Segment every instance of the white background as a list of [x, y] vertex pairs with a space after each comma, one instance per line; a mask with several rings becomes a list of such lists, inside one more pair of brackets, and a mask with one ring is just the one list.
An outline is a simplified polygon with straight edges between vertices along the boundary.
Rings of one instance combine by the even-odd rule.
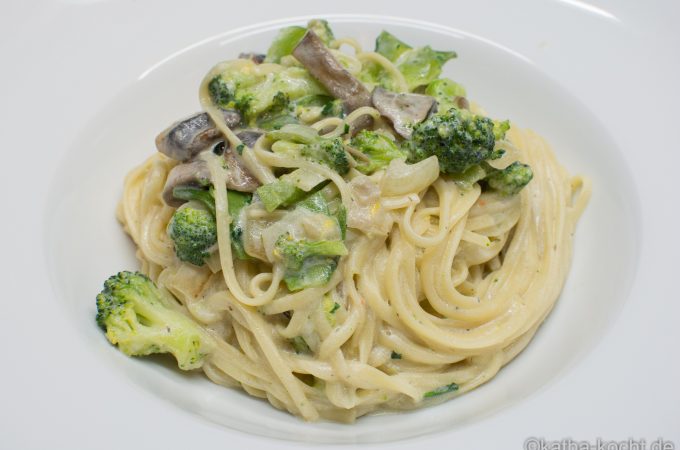
[[581, 99], [606, 127], [624, 151], [644, 210], [641, 260], [633, 290], [619, 316], [593, 351], [564, 377], [515, 406], [457, 431], [388, 444], [385, 448], [521, 449], [527, 437], [590, 439], [644, 438], [649, 442], [661, 436], [680, 447], [680, 295], [677, 289], [679, 210], [677, 179], [680, 160], [677, 142], [680, 68], [680, 3], [670, 2], [489, 1], [459, 2], [342, 1], [322, 6], [320, 2], [132, 1], [52, 1], [3, 2], [0, 8], [0, 147], [3, 162], [2, 283], [0, 303], [0, 449], [49, 448], [87, 449], [98, 448], [299, 448], [305, 444], [273, 441], [230, 431], [172, 407], [130, 384], [128, 390], [107, 390], [107, 384], [119, 382], [117, 374], [86, 359], [89, 353], [59, 307], [46, 276], [42, 221], [52, 172], [86, 120], [151, 66], [177, 50], [231, 28], [289, 16], [336, 13], [386, 14], [438, 22], [500, 42], [525, 56]]

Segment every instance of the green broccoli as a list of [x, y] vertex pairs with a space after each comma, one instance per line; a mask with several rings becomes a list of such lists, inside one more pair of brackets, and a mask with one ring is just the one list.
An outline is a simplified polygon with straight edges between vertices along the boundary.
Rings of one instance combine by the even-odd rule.
[[[235, 191], [227, 190], [228, 206], [228, 210], [232, 220], [230, 227], [230, 232], [232, 248], [235, 256], [239, 259], [250, 259], [243, 247], [243, 230], [240, 215], [241, 210], [250, 203], [252, 196], [251, 194]], [[215, 223], [215, 205], [214, 190], [212, 187], [208, 190], [190, 186], [178, 186], [173, 191], [173, 197], [187, 201], [195, 201], [199, 202], [206, 207], [212, 216], [212, 222]], [[186, 250], [182, 251], [182, 255], [189, 254], [196, 257], [195, 252], [189, 251], [189, 247], [186, 244], [179, 247], [177, 241], [175, 241], [175, 250], [180, 260], [187, 261], [180, 256], [179, 248], [185, 248]], [[179, 240], [184, 240], [191, 239], [191, 236], [185, 236], [177, 231]], [[205, 259], [203, 257], [197, 265], [202, 265]], [[196, 263], [188, 259], [189, 262]], [[206, 256], [210, 255], [209, 251]]]
[[343, 117], [345, 113], [344, 114], [344, 109], [343, 102], [338, 99], [334, 99], [324, 104], [323, 108], [321, 112], [322, 116], [327, 117]]
[[374, 131], [363, 130], [351, 139], [352, 146], [367, 156], [368, 160], [357, 158], [357, 169], [363, 173], [370, 174], [387, 166], [391, 160], [401, 158], [406, 159], [407, 154], [404, 150], [399, 148], [394, 141], [385, 135]]
[[178, 186], [173, 189], [173, 196], [178, 199], [186, 201], [197, 201], [203, 204], [214, 216], [215, 214], [215, 201], [212, 186], [208, 189], [192, 186]]
[[241, 211], [251, 202], [252, 196], [251, 194], [228, 190], [227, 193], [229, 214], [232, 219], [230, 226], [230, 234], [232, 250], [235, 256], [239, 259], [243, 260], [250, 259], [250, 257], [245, 250], [243, 240], [243, 230], [244, 220], [241, 216]]
[[99, 326], [105, 330], [107, 339], [128, 356], [143, 356], [155, 353], [171, 353], [177, 360], [179, 368], [185, 370], [200, 368], [203, 364], [206, 357], [212, 352], [214, 344], [209, 335], [198, 325], [187, 317], [169, 307], [161, 292], [148, 277], [140, 273], [124, 271], [109, 278], [104, 284], [104, 289], [96, 297], [97, 311], [96, 320]]
[[347, 220], [347, 211], [341, 200], [337, 198], [328, 203], [321, 191], [313, 191], [310, 195], [299, 201], [296, 206], [303, 208], [316, 213], [320, 213], [336, 219], [341, 234], [341, 238], [344, 240], [346, 236]]
[[311, 19], [307, 25], [307, 29], [315, 33], [324, 43], [327, 46], [335, 39], [334, 34], [329, 25], [328, 21], [321, 19]]
[[281, 260], [284, 268], [284, 281], [290, 291], [295, 291], [310, 287], [322, 286], [329, 281], [338, 264], [338, 257], [347, 254], [347, 249], [342, 241], [309, 241], [304, 239], [296, 240], [289, 233], [280, 236], [276, 242], [274, 252], [275, 256]]
[[175, 252], [177, 256], [180, 260], [199, 266], [204, 265], [206, 257], [209, 257], [216, 247], [217, 241], [217, 228], [214, 216], [208, 209], [196, 208], [190, 204], [186, 204], [179, 208], [173, 215], [168, 227], [168, 232], [171, 238], [174, 242]]
[[441, 78], [430, 83], [425, 90], [425, 94], [433, 97], [438, 101], [438, 112], [445, 113], [452, 108], [458, 108], [456, 101], [457, 98], [466, 96], [465, 88], [459, 84], [447, 78]]
[[456, 53], [452, 51], [435, 51], [430, 46], [426, 46], [415, 49], [398, 39], [390, 33], [383, 31], [376, 39], [375, 51], [393, 62], [404, 76], [410, 90], [430, 83], [438, 78], [442, 71], [444, 64], [451, 59], [457, 57]]
[[302, 148], [301, 155], [312, 160], [320, 163], [332, 169], [341, 175], [347, 174], [350, 168], [348, 156], [344, 148], [342, 139], [338, 137], [330, 139], [320, 138]]
[[533, 173], [531, 167], [518, 161], [516, 161], [503, 169], [496, 169], [486, 164], [484, 166], [487, 174], [484, 180], [489, 187], [504, 195], [510, 196], [518, 193], [530, 182], [533, 177]]
[[272, 63], [280, 63], [282, 57], [292, 54], [293, 50], [308, 30], [312, 31], [323, 41], [325, 45], [329, 45], [334, 38], [333, 33], [327, 21], [322, 19], [314, 19], [309, 21], [306, 28], [299, 26], [292, 26], [281, 29], [278, 34], [274, 39], [267, 52], [265, 62]]
[[460, 388], [456, 383], [452, 383], [447, 385], [441, 386], [431, 391], [426, 392], [423, 396], [425, 398], [429, 398], [437, 396], [456, 391]]
[[290, 26], [280, 30], [278, 34], [272, 42], [267, 52], [265, 62], [272, 63], [279, 63], [284, 55], [285, 56], [290, 55], [307, 30], [305, 28], [298, 26]]
[[304, 157], [329, 167], [341, 175], [346, 175], [349, 171], [349, 159], [345, 150], [342, 139], [338, 137], [334, 138], [324, 138], [318, 135], [317, 131], [310, 127], [299, 125], [287, 125], [278, 130], [267, 133], [267, 137], [276, 141], [283, 140], [304, 144], [300, 151], [300, 156]]
[[234, 100], [234, 91], [233, 86], [226, 82], [220, 75], [216, 76], [209, 82], [208, 87], [209, 94], [213, 103], [218, 106], [225, 108]]
[[441, 172], [451, 174], [460, 174], [485, 160], [494, 158], [499, 156], [498, 152], [494, 152], [496, 138], [494, 134], [494, 121], [486, 117], [475, 115], [464, 110], [450, 109], [447, 113], [435, 115], [415, 126], [411, 138], [404, 143], [404, 147], [409, 153], [409, 162], [418, 162], [433, 155], [437, 156]]
[[299, 123], [293, 112], [293, 106], [288, 95], [280, 91], [273, 97], [271, 106], [265, 111], [257, 117], [256, 123], [259, 128], [266, 130], [276, 130], [287, 124]]
[[281, 206], [285, 207], [293, 204], [306, 196], [307, 193], [293, 184], [284, 180], [278, 179], [271, 183], [261, 186], [257, 189], [257, 193], [266, 210], [270, 212]]
[[305, 340], [302, 336], [297, 336], [289, 340], [289, 341], [294, 350], [296, 354], [311, 354], [312, 352], [309, 346]]

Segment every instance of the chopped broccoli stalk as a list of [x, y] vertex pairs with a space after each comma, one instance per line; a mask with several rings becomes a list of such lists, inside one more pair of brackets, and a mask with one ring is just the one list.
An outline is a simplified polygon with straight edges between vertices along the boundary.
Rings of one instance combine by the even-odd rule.
[[97, 311], [96, 321], [101, 328], [105, 330], [107, 339], [128, 356], [143, 356], [155, 353], [171, 353], [177, 360], [179, 368], [185, 370], [200, 368], [213, 349], [213, 343], [209, 335], [198, 325], [189, 318], [167, 306], [161, 292], [148, 277], [140, 273], [124, 271], [109, 278], [104, 284], [104, 289], [96, 297]]
[[249, 204], [252, 198], [251, 194], [228, 190], [227, 193], [229, 214], [232, 219], [230, 226], [230, 233], [232, 249], [235, 256], [239, 259], [243, 260], [250, 259], [249, 255], [245, 251], [243, 240], [243, 221], [241, 217], [241, 212], [245, 206]]
[[257, 193], [265, 207], [266, 210], [270, 212], [281, 206], [285, 207], [295, 203], [306, 196], [306, 192], [298, 188], [292, 183], [279, 179], [271, 183], [262, 186], [257, 189]]
[[346, 238], [347, 222], [347, 208], [341, 203], [343, 202], [338, 202], [339, 204], [336, 209], [332, 209], [331, 212], [336, 218], [341, 232], [341, 237], [343, 240]]
[[351, 141], [351, 145], [367, 156], [369, 160], [365, 160], [357, 158], [357, 169], [363, 173], [370, 174], [387, 166], [391, 160], [399, 158], [406, 159], [407, 153], [398, 147], [394, 141], [385, 135], [374, 131], [362, 130]]
[[305, 28], [298, 26], [292, 26], [281, 29], [269, 48], [264, 62], [275, 63], [280, 63], [282, 56], [289, 56], [307, 31]]
[[495, 140], [494, 131], [494, 122], [489, 118], [472, 114], [465, 110], [452, 109], [442, 115], [435, 115], [415, 126], [411, 138], [405, 142], [404, 147], [409, 151], [409, 162], [415, 163], [433, 155], [437, 156], [441, 172], [451, 174], [461, 174], [478, 163], [498, 156], [494, 151]]
[[323, 107], [321, 112], [322, 116], [327, 117], [344, 117], [344, 111], [343, 102], [338, 99], [334, 99], [325, 103]]
[[437, 100], [438, 106], [438, 111], [444, 113], [448, 111], [452, 108], [457, 108], [456, 99], [467, 95], [464, 87], [450, 79], [446, 78], [441, 78], [430, 83], [425, 90], [425, 94], [433, 97]]
[[275, 245], [275, 255], [281, 260], [284, 267], [284, 281], [290, 291], [295, 291], [310, 287], [322, 286], [329, 281], [337, 266], [339, 256], [347, 255], [347, 249], [342, 241], [309, 241], [304, 239], [298, 240], [286, 233], [280, 236]]
[[312, 353], [311, 349], [305, 340], [302, 336], [297, 336], [289, 340], [296, 354], [308, 354]]
[[215, 218], [209, 210], [196, 208], [189, 204], [187, 204], [177, 210], [173, 215], [168, 227], [168, 231], [169, 235], [174, 242], [175, 253], [180, 260], [199, 266], [203, 265], [206, 258], [214, 251], [217, 241], [217, 230]]
[[320, 191], [316, 191], [299, 202], [298, 201], [297, 206], [307, 209], [310, 211], [323, 214], [335, 218], [339, 227], [342, 239], [344, 240], [346, 236], [347, 220], [347, 211], [345, 207], [339, 199], [336, 199], [329, 203]]
[[392, 351], [391, 354], [391, 359], [402, 359], [402, 354], [398, 353], [394, 351]]
[[321, 137], [314, 142], [303, 147], [301, 151], [302, 156], [323, 164], [332, 169], [341, 175], [348, 174], [350, 167], [348, 157], [341, 138], [326, 139]]
[[459, 386], [455, 383], [452, 383], [447, 385], [436, 388], [434, 390], [426, 392], [423, 396], [425, 398], [429, 398], [448, 393], [458, 390]]
[[510, 196], [518, 193], [530, 182], [533, 177], [533, 173], [531, 167], [518, 161], [516, 161], [503, 169], [495, 169], [485, 163], [487, 174], [485, 180], [489, 187], [504, 195]]
[[203, 204], [215, 216], [215, 203], [212, 186], [209, 190], [192, 186], [178, 186], [173, 189], [173, 196], [178, 199], [188, 201], [197, 201]]
[[313, 212], [324, 214], [330, 216], [330, 212], [328, 203], [322, 193], [317, 191], [308, 196], [296, 204], [299, 207], [301, 207]]
[[331, 326], [336, 326], [336, 318], [335, 314], [337, 310], [342, 306], [333, 300], [330, 294], [327, 293], [323, 298], [322, 302], [322, 306], [324, 313], [325, 318]]
[[324, 43], [327, 47], [335, 38], [334, 35], [329, 25], [328, 21], [321, 19], [311, 19], [307, 25], [307, 29], [314, 32]]
[[473, 184], [478, 182], [483, 179], [487, 176], [487, 171], [482, 167], [483, 163], [481, 164], [472, 166], [460, 174], [456, 174], [452, 175], [453, 180], [457, 183], [464, 188], [470, 188]]
[[394, 63], [403, 75], [407, 82], [409, 89], [412, 90], [420, 86], [428, 84], [437, 79], [441, 73], [443, 65], [451, 59], [455, 58], [458, 55], [452, 51], [435, 51], [429, 46], [414, 49], [384, 30], [376, 40], [376, 52], [381, 54]]

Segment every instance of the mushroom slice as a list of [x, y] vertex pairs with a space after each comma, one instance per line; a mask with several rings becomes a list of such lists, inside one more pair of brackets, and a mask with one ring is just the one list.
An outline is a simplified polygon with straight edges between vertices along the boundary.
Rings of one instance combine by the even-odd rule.
[[[156, 137], [156, 146], [158, 150], [173, 159], [180, 161], [187, 161], [191, 159], [207, 147], [221, 139], [222, 135], [206, 112], [196, 114], [174, 123]], [[230, 128], [237, 126], [241, 119], [240, 115], [237, 111], [231, 110], [222, 110], [226, 124]]]
[[245, 130], [241, 130], [236, 133], [236, 136], [247, 146], [251, 148], [255, 145], [256, 141], [265, 133], [259, 130], [255, 130], [247, 129]]
[[197, 159], [193, 161], [176, 165], [169, 173], [162, 194], [163, 199], [168, 206], [178, 207], [186, 201], [175, 198], [173, 194], [175, 188], [182, 186], [192, 186], [199, 187], [208, 186], [211, 182], [210, 172], [206, 162], [201, 159]]
[[343, 101], [346, 112], [350, 112], [360, 107], [371, 105], [371, 94], [360, 81], [346, 70], [336, 59], [318, 36], [313, 31], [307, 31], [293, 51], [294, 56], [309, 72], [313, 77], [321, 83], [332, 96]]
[[232, 190], [243, 192], [254, 192], [260, 185], [259, 181], [256, 179], [246, 167], [240, 155], [231, 148], [225, 148], [224, 155], [225, 163], [228, 170], [227, 187]]
[[[162, 194], [163, 199], [168, 206], [178, 207], [186, 201], [174, 197], [174, 188], [182, 186], [207, 187], [212, 184], [210, 171], [205, 160], [199, 156], [194, 160], [176, 165], [169, 173]], [[248, 171], [238, 153], [229, 148], [225, 150], [225, 141], [220, 141], [213, 147], [212, 152], [218, 155], [223, 155], [228, 172], [227, 173], [226, 187], [231, 190], [246, 192], [254, 192], [260, 185], [257, 179]]]
[[248, 59], [255, 63], [255, 64], [259, 64], [263, 63], [266, 56], [265, 54], [261, 54], [252, 52], [244, 52], [239, 54], [238, 58], [241, 59]]
[[380, 113], [391, 121], [396, 132], [405, 138], [409, 138], [412, 132], [411, 126], [425, 120], [428, 116], [430, 112], [436, 104], [436, 100], [432, 97], [426, 95], [406, 93], [397, 93], [389, 91], [381, 87], [376, 87], [371, 96], [373, 105]]

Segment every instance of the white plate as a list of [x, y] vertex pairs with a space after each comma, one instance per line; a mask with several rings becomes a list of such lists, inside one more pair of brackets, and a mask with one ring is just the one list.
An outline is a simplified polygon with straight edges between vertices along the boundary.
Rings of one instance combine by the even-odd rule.
[[[175, 1], [148, 5], [78, 2], [41, 4], [37, 14], [18, 4], [0, 18], [4, 73], [0, 87], [6, 168], [7, 221], [3, 225], [7, 294], [3, 303], [2, 442], [9, 448], [119, 448], [134, 439], [132, 448], [240, 447], [277, 448], [299, 446], [291, 440], [341, 443], [398, 441], [383, 445], [398, 449], [431, 444], [477, 448], [520, 448], [528, 437], [590, 439], [665, 438], [680, 447], [677, 344], [680, 334], [674, 325], [680, 299], [672, 284], [678, 246], [673, 235], [678, 223], [677, 202], [668, 195], [679, 158], [673, 150], [673, 104], [678, 102], [678, 33], [668, 26], [678, 7], [661, 4], [656, 12], [629, 5], [595, 7], [573, 0], [559, 2], [442, 6], [420, 1], [417, 10], [345, 2], [341, 11], [365, 14], [330, 17], [337, 34], [357, 36], [366, 47], [383, 27], [412, 43], [459, 51], [459, 58], [447, 66], [447, 74], [465, 84], [471, 97], [491, 113], [545, 134], [569, 170], [591, 175], [596, 193], [577, 231], [574, 267], [558, 306], [524, 353], [487, 385], [453, 401], [417, 412], [360, 419], [355, 425], [306, 424], [238, 392], [222, 389], [197, 376], [187, 377], [156, 361], [130, 360], [111, 348], [93, 323], [93, 298], [107, 274], [134, 266], [131, 247], [112, 216], [125, 172], [153, 151], [153, 136], [171, 120], [197, 109], [196, 92], [199, 79], [216, 61], [233, 57], [241, 50], [264, 50], [281, 21], [241, 27], [277, 17], [316, 12], [311, 6], [255, 3], [246, 11], [234, 13], [223, 3], [202, 2], [188, 10]], [[388, 12], [410, 20], [365, 15]]]

